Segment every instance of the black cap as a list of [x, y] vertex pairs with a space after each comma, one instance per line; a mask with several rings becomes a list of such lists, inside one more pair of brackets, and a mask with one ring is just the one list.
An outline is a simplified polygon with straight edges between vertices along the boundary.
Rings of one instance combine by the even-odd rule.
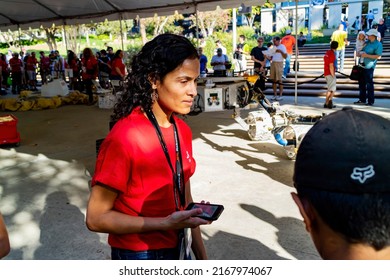
[[308, 188], [341, 193], [390, 193], [390, 121], [384, 118], [374, 114], [346, 107], [341, 110], [326, 116], [312, 127], [305, 136], [299, 148], [295, 164], [294, 183], [297, 188]]

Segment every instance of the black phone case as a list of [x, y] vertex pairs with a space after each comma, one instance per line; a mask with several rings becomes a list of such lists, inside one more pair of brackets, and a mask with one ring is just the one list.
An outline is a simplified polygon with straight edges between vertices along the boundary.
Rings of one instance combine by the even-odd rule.
[[199, 203], [195, 203], [191, 202], [187, 207], [186, 210], [191, 210], [196, 204], [201, 205], [213, 206], [217, 206], [217, 209], [211, 217], [204, 216], [200, 215], [201, 216], [195, 216], [203, 219], [205, 220], [212, 221], [213, 221], [217, 220], [223, 211], [224, 210], [224, 206], [219, 204], [213, 204]]

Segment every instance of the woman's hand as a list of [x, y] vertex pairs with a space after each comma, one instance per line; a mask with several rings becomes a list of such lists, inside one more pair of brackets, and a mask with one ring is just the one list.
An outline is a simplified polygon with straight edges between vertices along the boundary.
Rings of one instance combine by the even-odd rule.
[[197, 226], [204, 225], [212, 223], [211, 222], [195, 216], [202, 214], [202, 210], [201, 208], [197, 208], [195, 209], [179, 211], [173, 213], [167, 217], [163, 223], [166, 225], [167, 229], [173, 229], [192, 228], [199, 227]]

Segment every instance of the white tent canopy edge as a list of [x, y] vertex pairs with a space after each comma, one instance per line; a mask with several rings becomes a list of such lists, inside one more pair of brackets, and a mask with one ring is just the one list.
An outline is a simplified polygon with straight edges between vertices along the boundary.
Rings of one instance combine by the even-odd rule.
[[246, 6], [262, 5], [265, 0], [203, 0], [144, 0], [140, 1], [132, 0], [69, 0], [65, 1], [53, 0], [0, 0], [0, 31], [35, 28], [39, 28], [40, 26], [49, 27], [53, 25], [70, 25], [97, 22], [101, 22], [105, 20], [134, 19], [138, 15], [142, 18], [154, 16], [155, 14], [162, 15], [171, 15], [175, 11], [182, 13], [193, 13], [197, 10], [202, 11], [207, 11], [214, 10], [218, 5], [222, 8], [232, 8], [240, 6], [242, 3]]

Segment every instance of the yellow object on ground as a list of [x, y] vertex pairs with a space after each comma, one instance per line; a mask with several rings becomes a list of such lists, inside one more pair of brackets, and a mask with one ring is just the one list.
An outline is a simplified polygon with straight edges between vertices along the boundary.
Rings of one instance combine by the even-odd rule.
[[[16, 98], [0, 99], [0, 111], [25, 111], [32, 110], [53, 109], [59, 107], [63, 105], [88, 104], [88, 95], [81, 93], [78, 91], [71, 92], [68, 96], [55, 96], [50, 98], [36, 97], [38, 98], [31, 97], [31, 91], [22, 91], [20, 95]], [[97, 96], [94, 95], [94, 101], [97, 102]]]

